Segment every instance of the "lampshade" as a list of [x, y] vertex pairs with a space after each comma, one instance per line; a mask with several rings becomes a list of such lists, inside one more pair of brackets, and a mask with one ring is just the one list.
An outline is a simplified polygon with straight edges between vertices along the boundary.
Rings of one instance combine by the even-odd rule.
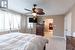
[[32, 13], [33, 16], [37, 16], [37, 14], [36, 13]]
[[37, 17], [37, 14], [36, 13], [32, 13], [34, 21]]

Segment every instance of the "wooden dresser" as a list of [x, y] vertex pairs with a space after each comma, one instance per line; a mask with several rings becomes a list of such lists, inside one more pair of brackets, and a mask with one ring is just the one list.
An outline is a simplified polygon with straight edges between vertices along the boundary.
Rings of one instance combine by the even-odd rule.
[[67, 36], [66, 39], [66, 50], [75, 50], [75, 37], [69, 36]]
[[44, 24], [36, 24], [36, 35], [39, 35], [44, 36]]

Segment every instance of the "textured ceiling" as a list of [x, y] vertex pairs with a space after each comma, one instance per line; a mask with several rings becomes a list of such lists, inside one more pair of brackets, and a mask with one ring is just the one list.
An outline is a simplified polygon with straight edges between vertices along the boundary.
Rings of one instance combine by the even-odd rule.
[[[17, 0], [17, 1], [22, 1], [22, 4], [23, 4], [23, 8], [21, 9], [21, 11], [20, 11], [21, 13], [27, 13], [27, 11], [24, 10], [24, 8], [32, 9], [33, 6], [33, 4], [37, 4], [38, 5], [37, 7], [40, 7], [43, 8], [46, 14], [48, 15], [60, 15], [60, 14], [65, 14], [74, 4], [75, 3], [75, 0]], [[21, 4], [19, 6], [21, 6]], [[15, 7], [17, 7], [14, 5]], [[10, 6], [12, 6], [10, 5]], [[10, 1], [10, 0], [9, 0]], [[15, 1], [16, 1], [16, 0]], [[12, 3], [12, 2], [11, 2]], [[15, 3], [16, 3], [16, 2]]]

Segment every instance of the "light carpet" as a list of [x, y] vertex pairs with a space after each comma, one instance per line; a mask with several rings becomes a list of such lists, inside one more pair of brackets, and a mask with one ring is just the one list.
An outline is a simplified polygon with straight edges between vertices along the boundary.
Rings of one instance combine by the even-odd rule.
[[49, 40], [49, 42], [46, 47], [46, 50], [66, 50], [66, 40], [64, 38], [52, 37], [53, 38], [48, 38]]

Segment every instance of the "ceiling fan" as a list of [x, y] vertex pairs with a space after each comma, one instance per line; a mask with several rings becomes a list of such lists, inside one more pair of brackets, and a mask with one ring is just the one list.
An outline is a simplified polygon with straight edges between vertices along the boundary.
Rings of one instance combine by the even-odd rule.
[[40, 15], [44, 15], [46, 13], [44, 13], [42, 8], [36, 8], [37, 4], [33, 4], [33, 6], [32, 10], [26, 9], [26, 8], [23, 10], [30, 11], [31, 11], [33, 16]]

